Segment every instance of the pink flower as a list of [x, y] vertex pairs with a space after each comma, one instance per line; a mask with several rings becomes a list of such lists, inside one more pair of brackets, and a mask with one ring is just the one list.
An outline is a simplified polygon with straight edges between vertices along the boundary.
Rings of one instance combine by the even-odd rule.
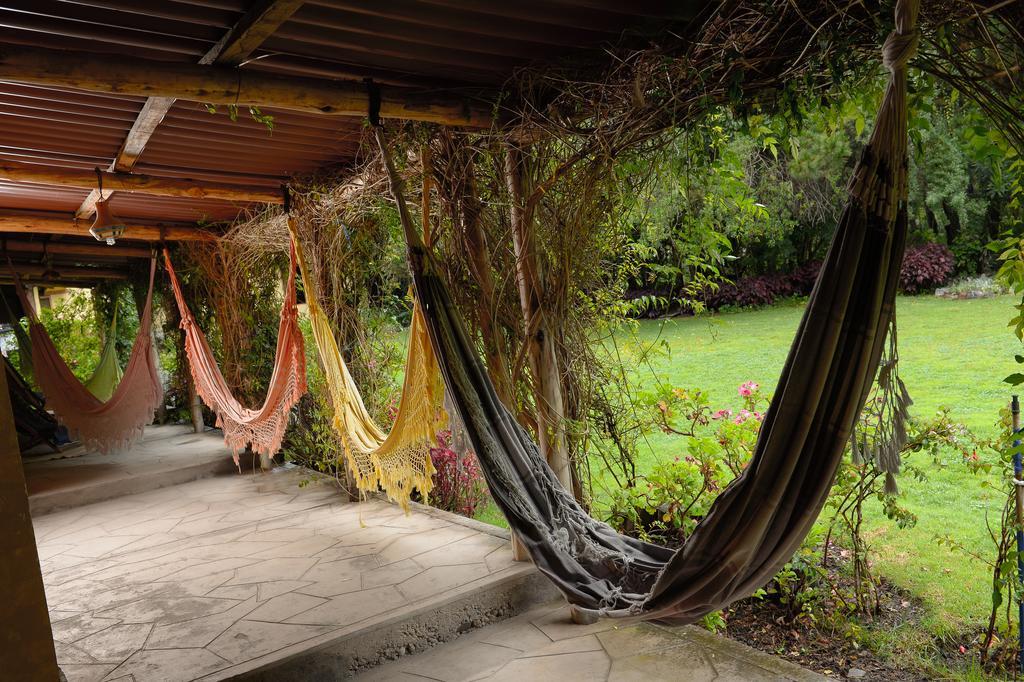
[[738, 414], [733, 421], [737, 424], [742, 424], [753, 415], [747, 410], [743, 408]]
[[712, 414], [711, 418], [715, 420], [726, 419], [732, 415], [732, 411], [728, 409], [720, 409]]
[[741, 397], [748, 397], [758, 390], [759, 386], [756, 382], [749, 381], [739, 385], [738, 392]]

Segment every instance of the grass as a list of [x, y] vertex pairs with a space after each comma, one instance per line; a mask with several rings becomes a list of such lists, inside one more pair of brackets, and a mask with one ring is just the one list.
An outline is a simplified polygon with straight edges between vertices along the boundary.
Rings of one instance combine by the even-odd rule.
[[[900, 481], [905, 505], [919, 517], [915, 528], [900, 530], [883, 517], [872, 502], [869, 536], [879, 573], [921, 598], [927, 611], [925, 627], [936, 635], [955, 631], [970, 623], [977, 625], [986, 616], [991, 597], [990, 579], [983, 564], [936, 545], [935, 536], [951, 534], [969, 548], [984, 553], [988, 551], [985, 514], [998, 508], [990, 491], [953, 456], [939, 463], [922, 454], [915, 463], [928, 470], [928, 481], [921, 483], [905, 478]], [[983, 435], [993, 435], [999, 408], [1007, 403], [1011, 390], [1000, 380], [1014, 369], [1013, 354], [1021, 349], [1007, 328], [1014, 301], [1011, 297], [954, 301], [925, 296], [900, 298], [898, 308], [902, 375], [915, 402], [912, 414], [925, 417], [948, 405], [954, 418]], [[641, 323], [635, 342], [620, 345], [626, 363], [637, 364], [640, 346], [658, 343], [666, 352], [651, 359], [650, 368], [635, 373], [636, 382], [653, 390], [659, 381], [681, 388], [699, 388], [708, 392], [714, 407], [735, 407], [738, 403], [736, 387], [749, 379], [772, 391], [802, 312], [802, 305], [792, 303], [764, 310]], [[661, 457], [676, 456], [685, 446], [682, 438], [653, 434], [641, 453], [641, 472]]]

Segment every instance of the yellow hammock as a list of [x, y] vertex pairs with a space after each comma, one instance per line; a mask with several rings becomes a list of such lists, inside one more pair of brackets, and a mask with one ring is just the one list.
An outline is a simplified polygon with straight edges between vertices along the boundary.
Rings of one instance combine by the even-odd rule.
[[389, 433], [385, 433], [370, 416], [337, 345], [329, 321], [318, 303], [318, 295], [307, 267], [294, 218], [289, 216], [288, 225], [295, 248], [303, 284], [312, 332], [324, 370], [325, 379], [334, 409], [333, 425], [342, 438], [346, 460], [359, 490], [371, 492], [383, 489], [390, 499], [401, 505], [407, 512], [412, 489], [418, 489], [425, 499], [433, 486], [432, 477], [435, 472], [429, 453], [438, 432], [447, 426], [448, 416], [443, 407], [444, 387], [419, 305], [414, 301], [403, 386], [396, 419]]

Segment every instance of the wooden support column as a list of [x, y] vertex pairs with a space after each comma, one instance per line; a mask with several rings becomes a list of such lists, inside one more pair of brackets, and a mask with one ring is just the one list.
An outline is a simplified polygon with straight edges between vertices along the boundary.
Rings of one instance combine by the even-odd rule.
[[205, 429], [205, 424], [203, 414], [202, 404], [198, 394], [195, 388], [194, 382], [189, 377], [188, 384], [191, 419], [193, 427], [195, 433], [202, 433]]
[[0, 516], [4, 529], [0, 536], [0, 583], [3, 587], [5, 597], [0, 604], [0, 669], [4, 679], [32, 682], [55, 682], [59, 676], [48, 610], [28, 501], [27, 492], [8, 389], [6, 372], [0, 370]]
[[523, 159], [521, 149], [508, 144], [506, 156], [506, 179], [510, 195], [512, 233], [516, 259], [516, 275], [524, 321], [525, 337], [531, 369], [534, 374], [538, 424], [538, 442], [541, 452], [563, 486], [571, 492], [573, 488], [564, 423], [564, 406], [557, 355], [555, 351], [554, 340], [548, 329], [542, 303], [543, 298], [533, 238], [533, 215], [527, 213], [524, 198], [522, 171]]

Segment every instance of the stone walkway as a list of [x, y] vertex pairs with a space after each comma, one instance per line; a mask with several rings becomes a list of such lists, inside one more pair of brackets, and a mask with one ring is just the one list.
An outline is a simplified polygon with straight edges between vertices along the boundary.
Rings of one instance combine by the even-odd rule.
[[572, 624], [565, 603], [557, 601], [533, 609], [506, 622], [468, 633], [455, 642], [444, 644], [422, 654], [403, 658], [357, 676], [357, 682], [467, 682], [471, 681], [514, 682], [764, 682], [772, 681], [817, 682], [829, 679], [788, 662], [694, 627], [671, 628], [649, 624], [622, 626], [611, 619], [584, 626]]
[[59, 662], [71, 682], [103, 680], [126, 682], [221, 679], [258, 668], [307, 647], [321, 647], [342, 633], [489, 580], [524, 571], [536, 574], [529, 565], [512, 561], [509, 540], [442, 513], [415, 512], [408, 517], [396, 506], [377, 501], [355, 504], [344, 502], [334, 485], [299, 486], [305, 474], [296, 469], [261, 475], [231, 475], [197, 481], [36, 517], [34, 521]]

